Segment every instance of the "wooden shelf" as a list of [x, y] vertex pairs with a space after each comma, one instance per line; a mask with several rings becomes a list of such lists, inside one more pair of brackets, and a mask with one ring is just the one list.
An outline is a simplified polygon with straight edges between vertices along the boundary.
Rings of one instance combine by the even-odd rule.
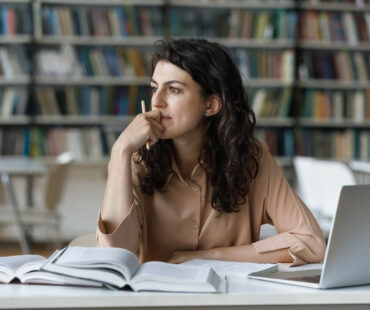
[[0, 0], [0, 4], [29, 4], [33, 1], [31, 0]]
[[328, 89], [341, 89], [345, 90], [356, 89], [354, 90], [370, 89], [370, 82], [354, 81], [344, 81], [336, 80], [316, 79], [310, 79], [306, 80], [303, 80], [296, 83], [297, 87], [304, 88]]
[[50, 45], [61, 45], [65, 44], [78, 45], [86, 45], [95, 46], [99, 45], [108, 46], [152, 46], [155, 42], [164, 38], [159, 36], [157, 37], [133, 36], [129, 37], [116, 37], [110, 36], [104, 37], [82, 36], [59, 36], [43, 35], [35, 40], [37, 44]]
[[129, 5], [156, 6], [160, 6], [165, 4], [165, 0], [41, 0], [39, 1], [43, 4], [56, 5], [75, 5], [82, 6], [80, 5], [101, 6], [116, 6]]
[[264, 117], [262, 118], [257, 118], [256, 125], [258, 128], [263, 127], [293, 127], [295, 124], [296, 123], [294, 119], [292, 118], [272, 117]]
[[31, 117], [30, 116], [20, 115], [13, 115], [9, 117], [0, 116], [0, 125], [30, 125], [31, 121]]
[[203, 7], [226, 8], [237, 8], [254, 9], [258, 10], [263, 9], [292, 9], [296, 7], [294, 1], [281, 1], [274, 3], [261, 1], [251, 0], [246, 1], [236, 0], [169, 0], [168, 2], [171, 6], [192, 7]]
[[[285, 49], [294, 48], [295, 44], [293, 40], [285, 39], [273, 39], [269, 40], [263, 39], [253, 39], [243, 38], [209, 37], [199, 37], [207, 40], [220, 43], [229, 47], [238, 48], [253, 48], [276, 49]], [[178, 39], [189, 38], [184, 36], [174, 36], [173, 39]]]
[[336, 120], [334, 119], [320, 119], [304, 118], [300, 118], [296, 121], [298, 126], [307, 127], [329, 128], [370, 128], [370, 120], [366, 120], [358, 121], [351, 119]]
[[302, 1], [299, 1], [299, 9], [312, 10], [333, 11], [337, 11], [346, 12], [350, 11], [359, 12], [363, 12], [370, 11], [370, 5], [364, 5], [362, 6], [353, 4], [339, 3], [322, 3], [314, 4], [306, 3]]
[[249, 78], [245, 83], [246, 88], [247, 87], [254, 88], [278, 88], [293, 87], [295, 83], [291, 82], [278, 79], [268, 78], [264, 79], [260, 78], [252, 78], [254, 79]]
[[15, 35], [0, 35], [0, 44], [26, 44], [31, 43], [32, 39], [32, 37], [31, 35], [21, 34], [17, 34]]
[[13, 85], [21, 86], [22, 85], [28, 85], [30, 82], [31, 84], [31, 77], [29, 76], [23, 76], [7, 77], [1, 76], [0, 79], [0, 86]]
[[62, 115], [48, 116], [41, 115], [43, 116], [35, 116], [33, 123], [37, 125], [113, 125], [117, 126], [118, 125], [123, 127], [128, 125], [131, 120], [132, 120], [134, 116], [115, 116], [103, 115], [105, 116], [97, 115], [90, 115], [86, 116], [82, 115], [74, 115], [66, 116]]
[[95, 77], [47, 77], [39, 76], [35, 78], [35, 84], [38, 86], [77, 86], [81, 85], [94, 86], [126, 86], [130, 85], [145, 86], [149, 86], [150, 81], [150, 77], [106, 77], [108, 76], [100, 77], [97, 76]]
[[360, 43], [353, 44], [346, 42], [334, 41], [330, 42], [326, 41], [308, 40], [300, 40], [298, 43], [298, 47], [303, 49], [322, 50], [345, 50], [366, 51], [370, 51], [370, 43], [358, 42]]

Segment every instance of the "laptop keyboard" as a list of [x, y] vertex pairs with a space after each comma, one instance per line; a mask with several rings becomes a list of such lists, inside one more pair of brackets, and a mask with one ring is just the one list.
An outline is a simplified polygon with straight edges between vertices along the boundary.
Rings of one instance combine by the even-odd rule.
[[306, 276], [296, 277], [286, 278], [287, 280], [298, 281], [302, 282], [317, 283], [317, 285], [320, 281], [321, 276], [320, 275], [317, 275], [313, 276]]

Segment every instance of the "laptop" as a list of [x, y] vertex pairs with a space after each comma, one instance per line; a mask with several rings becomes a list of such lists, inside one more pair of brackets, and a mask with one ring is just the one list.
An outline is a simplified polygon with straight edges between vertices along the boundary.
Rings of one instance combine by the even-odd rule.
[[363, 285], [370, 284], [370, 185], [353, 185], [351, 186], [343, 186], [341, 191], [337, 209], [334, 217], [329, 236], [328, 243], [322, 268], [307, 270], [288, 271], [271, 268], [249, 274], [249, 278], [323, 289], [330, 288]]

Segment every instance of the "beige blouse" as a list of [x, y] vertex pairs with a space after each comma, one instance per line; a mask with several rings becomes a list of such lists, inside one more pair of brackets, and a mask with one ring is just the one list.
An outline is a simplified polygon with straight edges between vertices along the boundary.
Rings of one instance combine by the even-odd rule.
[[[106, 234], [104, 223], [99, 215], [97, 233], [97, 244], [102, 247], [120, 247], [128, 249], [137, 254], [142, 262], [152, 260], [167, 261], [175, 251], [198, 250], [204, 250], [222, 247], [235, 247], [236, 252], [239, 246], [252, 244], [258, 253], [262, 253], [280, 249], [287, 249], [294, 260], [293, 265], [306, 263], [321, 262], [324, 256], [326, 246], [321, 230], [313, 216], [308, 209], [292, 190], [281, 170], [267, 149], [263, 147], [263, 154], [260, 160], [258, 175], [251, 185], [247, 200], [238, 213], [226, 213], [220, 214], [211, 207], [210, 200], [212, 190], [211, 185], [207, 182], [205, 172], [200, 165], [196, 166], [193, 171], [190, 179], [183, 179], [174, 160], [173, 165], [173, 171], [169, 176], [167, 182], [162, 191], [155, 191], [153, 195], [147, 195], [141, 190], [139, 180], [144, 171], [142, 167], [132, 164], [133, 169], [134, 201], [129, 214], [112, 233]], [[261, 240], [259, 238], [261, 225], [266, 223], [274, 225], [277, 232], [274, 236]]]

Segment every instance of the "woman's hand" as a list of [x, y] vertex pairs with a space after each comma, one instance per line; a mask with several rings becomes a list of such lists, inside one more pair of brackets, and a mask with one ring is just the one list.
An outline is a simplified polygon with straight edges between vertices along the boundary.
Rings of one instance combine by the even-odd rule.
[[167, 262], [177, 264], [190, 260], [195, 259], [211, 259], [209, 250], [203, 250], [199, 251], [175, 251]]
[[130, 154], [134, 153], [135, 151], [147, 142], [148, 142], [152, 145], [156, 143], [160, 139], [161, 134], [164, 130], [164, 126], [160, 123], [161, 113], [158, 109], [144, 113], [138, 114], [133, 120], [126, 128], [121, 134], [115, 143], [113, 148], [119, 152], [127, 152]]

